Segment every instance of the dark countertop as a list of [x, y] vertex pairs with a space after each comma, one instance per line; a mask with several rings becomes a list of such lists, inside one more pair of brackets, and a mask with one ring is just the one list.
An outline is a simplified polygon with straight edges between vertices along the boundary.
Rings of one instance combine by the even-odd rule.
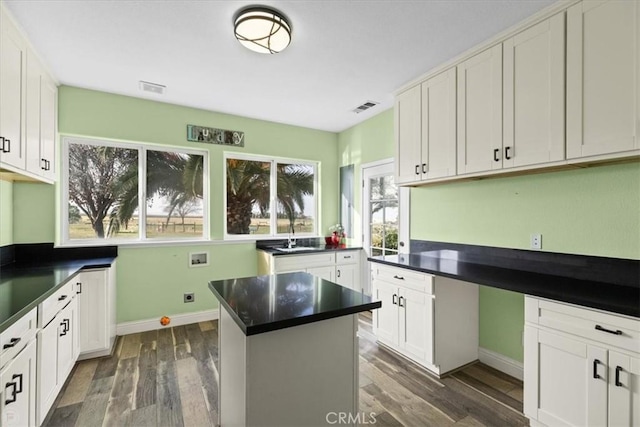
[[76, 260], [51, 260], [43, 262], [16, 262], [1, 266], [0, 271], [0, 333], [6, 329], [70, 280], [82, 269], [95, 268], [110, 268], [116, 257], [105, 257]]
[[296, 247], [301, 248], [309, 248], [302, 250], [298, 250], [290, 252], [281, 251], [275, 248], [286, 248], [286, 239], [261, 241], [256, 242], [256, 249], [263, 251], [275, 256], [287, 255], [306, 254], [321, 252], [333, 252], [355, 250], [359, 250], [363, 247], [349, 244], [336, 246], [326, 245], [324, 239], [314, 238], [304, 239], [297, 239]]
[[527, 259], [526, 251], [520, 251], [513, 257], [479, 256], [477, 251], [471, 254], [463, 250], [446, 249], [424, 251], [401, 255], [370, 257], [369, 261], [452, 278], [488, 286], [555, 300], [640, 318], [640, 270], [638, 261], [613, 259], [592, 257], [569, 256], [560, 254], [556, 257], [559, 261], [554, 265], [553, 254], [544, 254], [545, 260]]
[[220, 302], [221, 306], [227, 311], [244, 333], [248, 336], [324, 320], [374, 309], [381, 307], [381, 301], [371, 301], [371, 297], [304, 272], [298, 272], [214, 281], [209, 282], [209, 287]]

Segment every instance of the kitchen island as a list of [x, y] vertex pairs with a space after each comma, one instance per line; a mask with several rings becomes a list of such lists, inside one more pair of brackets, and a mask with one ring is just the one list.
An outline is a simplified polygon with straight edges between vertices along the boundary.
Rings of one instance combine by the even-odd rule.
[[208, 286], [220, 302], [219, 339], [219, 391], [219, 423], [222, 427], [240, 425], [282, 426], [327, 425], [340, 414], [350, 414], [354, 424], [358, 414], [358, 364], [357, 313], [379, 308], [381, 303], [372, 301], [368, 296], [304, 272], [211, 281]]

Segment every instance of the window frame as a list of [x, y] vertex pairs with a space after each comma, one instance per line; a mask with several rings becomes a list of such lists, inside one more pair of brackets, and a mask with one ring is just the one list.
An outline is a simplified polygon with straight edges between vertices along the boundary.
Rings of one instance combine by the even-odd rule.
[[[210, 196], [209, 151], [207, 150], [142, 142], [122, 141], [94, 138], [67, 136], [63, 136], [61, 146], [62, 161], [61, 178], [60, 214], [60, 246], [72, 247], [83, 246], [141, 246], [171, 243], [179, 244], [186, 243], [211, 242], [210, 229]], [[108, 147], [138, 150], [138, 156], [138, 237], [134, 239], [111, 238], [71, 239], [69, 234], [69, 148], [71, 144]], [[146, 237], [147, 207], [146, 198], [147, 170], [147, 151], [154, 151], [175, 152], [184, 154], [203, 155], [203, 229], [201, 237], [183, 238], [176, 237], [168, 238], [150, 238]]]
[[[226, 241], [245, 241], [278, 239], [287, 237], [289, 233], [277, 233], [277, 169], [276, 165], [279, 163], [298, 164], [308, 165], [314, 167], [314, 180], [313, 187], [315, 203], [314, 210], [314, 231], [307, 233], [296, 233], [296, 238], [301, 237], [307, 238], [319, 236], [320, 212], [320, 195], [319, 191], [320, 173], [320, 162], [315, 160], [297, 159], [284, 157], [241, 153], [237, 152], [229, 152], [225, 151], [223, 154], [222, 183], [223, 181], [223, 239]], [[233, 159], [271, 163], [270, 184], [270, 201], [269, 212], [271, 213], [270, 222], [270, 234], [229, 234], [227, 230], [227, 159]]]

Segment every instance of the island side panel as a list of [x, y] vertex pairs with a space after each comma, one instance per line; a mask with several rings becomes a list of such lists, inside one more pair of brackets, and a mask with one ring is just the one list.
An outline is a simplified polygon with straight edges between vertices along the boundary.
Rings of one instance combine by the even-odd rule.
[[358, 411], [358, 360], [357, 315], [348, 315], [331, 319], [247, 337], [247, 425], [274, 426], [308, 426], [327, 425], [337, 419], [337, 415], [326, 416], [330, 413], [344, 413], [356, 415]]
[[246, 414], [246, 338], [247, 338], [225, 309], [220, 309], [219, 330], [219, 379], [220, 389], [218, 401], [219, 422], [221, 426], [238, 426], [247, 425]]

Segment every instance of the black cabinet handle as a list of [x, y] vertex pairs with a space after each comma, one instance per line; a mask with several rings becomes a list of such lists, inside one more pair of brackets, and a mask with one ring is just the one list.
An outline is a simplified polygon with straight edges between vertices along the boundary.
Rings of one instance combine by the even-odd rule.
[[23, 390], [23, 375], [21, 374], [15, 374], [12, 376], [12, 380], [18, 380], [18, 384], [16, 388], [16, 394], [18, 394], [22, 392]]
[[[2, 152], [7, 153], [11, 152], [10, 151], [10, 139], [8, 139], [4, 138], [4, 141], [2, 147]], [[5, 143], [6, 141], [6, 145]]]
[[349, 256], [343, 256], [343, 259], [351, 259], [351, 258], [350, 254]]
[[41, 161], [43, 165], [42, 167], [41, 165], [41, 169], [46, 171], [47, 169], [47, 160], [43, 158], [42, 157]]
[[396, 279], [400, 280], [404, 280], [404, 277], [395, 275], [393, 277]]
[[500, 150], [498, 149], [494, 149], [494, 160], [495, 162], [499, 162], [501, 160], [498, 158], [498, 154]]
[[621, 335], [624, 333], [620, 330], [613, 330], [607, 329], [599, 325], [596, 325], [595, 328], [597, 330], [605, 332], [616, 335]]
[[59, 297], [58, 300], [59, 301], [64, 301], [67, 297], [67, 295], [63, 295]]
[[420, 169], [419, 171], [420, 165], [415, 165], [415, 174], [418, 175], [420, 174]]
[[70, 320], [68, 319], [64, 319], [63, 322], [65, 323], [66, 331], [67, 332], [71, 331], [70, 330]]
[[340, 270], [337, 270], [337, 276], [338, 278], [342, 276], [341, 275]]
[[601, 363], [598, 359], [594, 359], [593, 364], [593, 378], [596, 379], [600, 379], [601, 377], [597, 372], [597, 368], [600, 363]]
[[623, 368], [619, 366], [617, 366], [615, 370], [615, 385], [618, 387], [622, 387], [623, 385], [620, 381], [620, 372], [623, 371]]
[[399, 297], [399, 301], [398, 303], [399, 307], [405, 307], [405, 306], [402, 302], [405, 298], [402, 296]]
[[17, 391], [16, 393], [17, 388], [17, 384], [14, 382], [7, 382], [5, 386], [5, 390], [6, 390], [10, 387], [13, 389], [7, 394], [9, 395], [10, 394], [12, 396], [5, 400], [5, 405], [7, 405], [16, 402], [17, 398]]
[[425, 163], [423, 163], [422, 166], [422, 173], [425, 174], [427, 173], [426, 166], [427, 168], [427, 164]]
[[77, 285], [78, 289], [76, 293], [79, 294], [83, 293], [82, 292], [82, 284], [81, 282], [77, 282]]
[[392, 303], [393, 305], [397, 305], [397, 294], [393, 294]]
[[511, 158], [509, 154], [509, 150], [512, 148], [510, 146], [506, 146], [508, 147], [505, 147], [505, 158], [508, 160], [512, 159]]
[[69, 319], [65, 319], [59, 324], [62, 326], [62, 330], [60, 334], [60, 336], [65, 336], [69, 330]]
[[0, 152], [4, 152], [4, 144], [5, 138], [0, 136]]
[[10, 343], [6, 344], [3, 345], [3, 350], [6, 349], [14, 347], [21, 341], [21, 338], [12, 338], [10, 341]]

